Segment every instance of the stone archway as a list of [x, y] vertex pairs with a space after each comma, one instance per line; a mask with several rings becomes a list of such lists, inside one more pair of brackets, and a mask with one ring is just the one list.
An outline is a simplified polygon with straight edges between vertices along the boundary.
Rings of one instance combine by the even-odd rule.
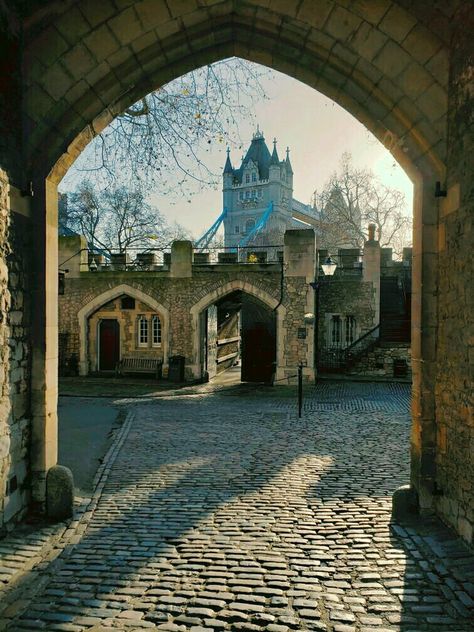
[[170, 332], [170, 323], [169, 310], [151, 296], [136, 288], [127, 284], [121, 284], [110, 289], [96, 296], [80, 309], [78, 313], [80, 351], [79, 352], [79, 371], [80, 375], [87, 375], [89, 371], [88, 350], [88, 320], [91, 315], [104, 304], [124, 294], [132, 297], [146, 304], [152, 309], [159, 313], [163, 320], [162, 324], [165, 334], [163, 338], [163, 366], [167, 368], [168, 362]]
[[276, 310], [276, 340], [277, 380], [280, 375], [283, 364], [284, 350], [286, 337], [285, 330], [285, 324], [286, 309], [284, 305], [280, 304], [278, 300], [263, 290], [246, 281], [236, 279], [214, 289], [197, 301], [190, 310], [192, 327], [192, 339], [193, 343], [192, 362], [190, 368], [195, 378], [201, 378], [200, 347], [200, 323], [199, 321], [201, 313], [211, 305], [217, 301], [237, 290], [244, 292], [258, 299], [271, 310]]
[[[459, 531], [469, 506], [464, 497], [463, 482], [456, 467], [451, 467], [452, 453], [469, 462], [464, 433], [451, 430], [449, 451], [445, 434], [455, 411], [455, 422], [461, 428], [472, 401], [466, 377], [469, 373], [469, 354], [451, 344], [450, 335], [462, 346], [458, 333], [466, 330], [462, 315], [469, 312], [465, 278], [457, 280], [459, 255], [472, 264], [469, 191], [472, 165], [462, 153], [470, 144], [465, 109], [469, 110], [472, 8], [469, 3], [444, 3], [443, 7], [397, 0], [343, 2], [328, 0], [316, 7], [312, 0], [269, 2], [265, 0], [215, 0], [211, 3], [135, 0], [121, 4], [79, 1], [72, 3], [45, 2], [24, 7], [7, 38], [9, 60], [23, 83], [12, 85], [10, 106], [1, 111], [6, 123], [6, 152], [0, 147], [0, 167], [7, 166], [18, 213], [32, 206], [30, 221], [36, 240], [33, 282], [35, 319], [32, 324], [32, 469], [34, 498], [41, 503], [44, 497], [44, 473], [55, 463], [57, 287], [56, 231], [57, 195], [56, 185], [85, 145], [125, 108], [156, 87], [197, 66], [235, 55], [271, 66], [314, 87], [341, 104], [384, 143], [415, 182], [413, 281], [413, 347], [414, 367], [412, 455], [412, 481], [424, 510], [436, 506]], [[462, 294], [455, 316], [450, 307], [453, 286]], [[31, 205], [18, 195], [20, 190], [26, 195], [34, 189]], [[440, 203], [435, 192], [442, 194], [446, 182], [447, 198]], [[448, 86], [451, 92], [448, 134]], [[455, 489], [440, 500], [442, 490]], [[441, 480], [435, 469], [441, 465]], [[21, 118], [9, 116], [21, 111]]]

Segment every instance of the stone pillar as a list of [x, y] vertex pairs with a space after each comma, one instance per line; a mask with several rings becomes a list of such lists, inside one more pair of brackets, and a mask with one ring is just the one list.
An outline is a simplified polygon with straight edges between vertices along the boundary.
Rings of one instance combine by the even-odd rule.
[[380, 323], [380, 281], [381, 259], [381, 252], [379, 242], [375, 240], [375, 224], [370, 224], [368, 240], [364, 242], [363, 259], [363, 281], [372, 283], [374, 290], [374, 319], [373, 323], [374, 327]]
[[176, 241], [172, 242], [170, 272], [170, 277], [175, 278], [187, 278], [192, 276], [193, 245], [191, 241], [184, 240], [182, 241]]
[[49, 469], [57, 463], [57, 402], [58, 388], [57, 384], [58, 366], [58, 239], [57, 216], [58, 193], [56, 185], [47, 179], [38, 179], [33, 184], [34, 195], [32, 200], [33, 208], [32, 218], [35, 237], [35, 246], [33, 254], [32, 329], [32, 427], [31, 450], [32, 499], [34, 510], [45, 512], [46, 486], [46, 475]]
[[[284, 299], [282, 307], [277, 312], [277, 366], [276, 379], [280, 380], [290, 376], [294, 376], [300, 363], [304, 364], [303, 375], [305, 381], [311, 382], [315, 379], [314, 352], [314, 322], [306, 322], [305, 315], [314, 314], [314, 291], [310, 284], [315, 279], [316, 265], [316, 247], [314, 230], [286, 230], [284, 238]], [[292, 377], [291, 382], [296, 380]]]
[[67, 270], [67, 278], [79, 278], [81, 272], [88, 271], [88, 261], [87, 242], [84, 236], [80, 235], [62, 236], [59, 239], [59, 252], [58, 261], [59, 269], [64, 271]]
[[419, 509], [423, 512], [432, 511], [435, 488], [436, 460], [436, 418], [434, 385], [436, 373], [436, 333], [438, 305], [438, 242], [438, 203], [434, 195], [435, 181], [427, 178], [415, 185], [414, 206], [413, 278], [412, 291], [412, 359], [413, 381], [411, 454], [411, 483], [418, 497]]

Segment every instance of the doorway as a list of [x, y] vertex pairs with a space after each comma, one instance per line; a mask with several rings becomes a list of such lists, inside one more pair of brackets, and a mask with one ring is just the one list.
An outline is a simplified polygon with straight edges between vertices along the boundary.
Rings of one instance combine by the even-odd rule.
[[120, 359], [120, 329], [118, 321], [115, 319], [102, 319], [99, 324], [99, 371], [114, 371], [118, 362]]

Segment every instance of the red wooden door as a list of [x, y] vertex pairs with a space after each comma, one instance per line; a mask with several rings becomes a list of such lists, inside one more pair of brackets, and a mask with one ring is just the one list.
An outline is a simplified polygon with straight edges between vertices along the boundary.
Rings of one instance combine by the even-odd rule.
[[120, 358], [120, 330], [118, 321], [114, 319], [105, 319], [100, 321], [99, 332], [99, 370], [104, 371], [114, 370]]

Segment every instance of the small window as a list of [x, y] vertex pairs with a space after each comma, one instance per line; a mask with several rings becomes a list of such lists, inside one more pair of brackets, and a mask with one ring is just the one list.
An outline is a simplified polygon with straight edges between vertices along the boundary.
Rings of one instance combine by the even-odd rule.
[[258, 191], [258, 198], [262, 198], [263, 196], [263, 192], [260, 188]]
[[246, 199], [250, 199], [250, 192], [251, 191], [247, 190], [245, 195], [246, 197]]
[[346, 346], [350, 346], [355, 340], [356, 324], [356, 318], [352, 315], [347, 315], [345, 319], [345, 342]]
[[245, 177], [245, 181], [246, 183], [250, 183], [250, 174], [247, 173]]
[[248, 219], [246, 222], [245, 229], [246, 227], [246, 232], [248, 233], [253, 230], [253, 229], [255, 225], [255, 220], [253, 219]]
[[135, 299], [131, 297], [127, 296], [126, 296], [121, 299], [121, 309], [124, 310], [131, 310], [135, 309]]
[[154, 315], [152, 318], [152, 342], [153, 346], [161, 346], [161, 338], [162, 334], [161, 327], [161, 321], [159, 315]]
[[257, 195], [257, 192], [254, 188], [254, 190], [252, 190], [251, 194], [252, 198], [256, 199]]
[[138, 346], [145, 347], [143, 346], [148, 346], [148, 319], [144, 316], [140, 316], [138, 319]]
[[257, 176], [256, 172], [253, 172], [252, 175], [252, 182], [257, 182]]
[[244, 192], [242, 191], [240, 192], [239, 193], [239, 199], [242, 200], [244, 199]]
[[236, 225], [235, 228], [235, 232], [237, 235], [240, 231], [240, 229], [239, 225]]
[[330, 340], [331, 346], [335, 347], [339, 347], [341, 345], [342, 333], [342, 324], [340, 315], [336, 314], [333, 314], [330, 323]]

